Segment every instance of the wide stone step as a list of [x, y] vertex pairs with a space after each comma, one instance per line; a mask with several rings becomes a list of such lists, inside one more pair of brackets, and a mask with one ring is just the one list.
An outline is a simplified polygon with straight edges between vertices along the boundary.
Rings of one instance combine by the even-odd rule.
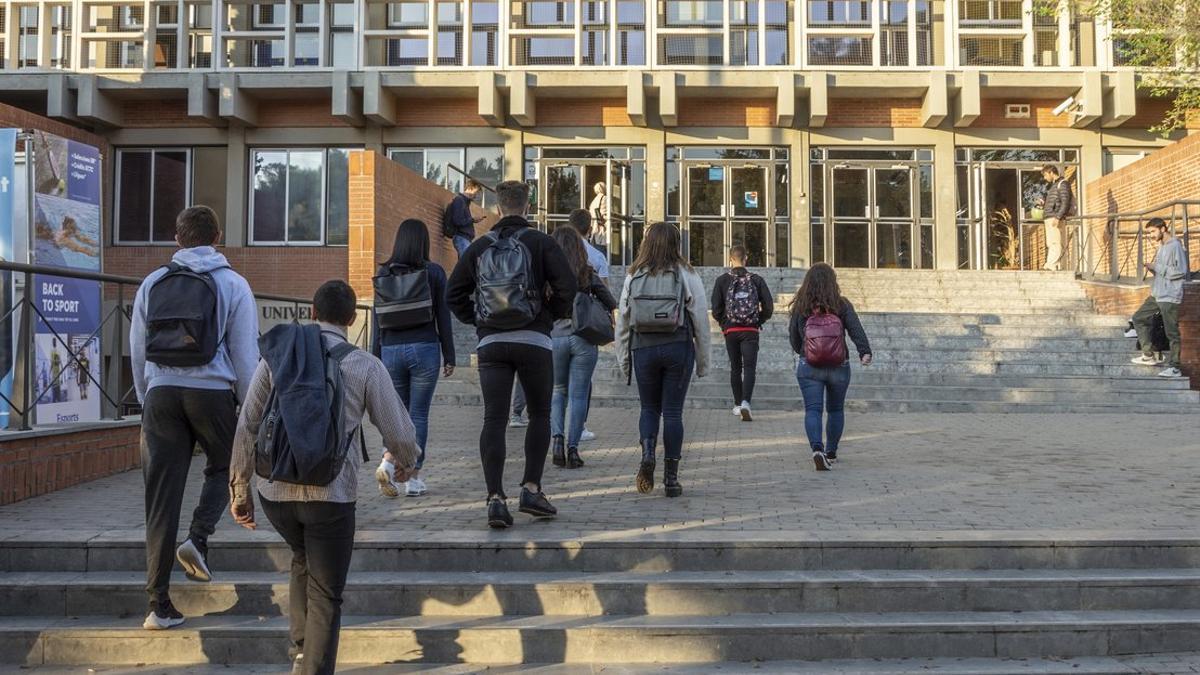
[[[676, 571], [723, 572], [731, 571], [944, 570], [1072, 570], [1131, 569], [1200, 569], [1200, 539], [1169, 534], [1140, 533], [1122, 539], [1109, 534], [1101, 538], [1036, 531], [1028, 533], [907, 533], [881, 532], [871, 537], [808, 539], [789, 533], [727, 534], [719, 537], [699, 532], [629, 534], [606, 539], [580, 540], [536, 538], [523, 528], [482, 537], [478, 531], [431, 532], [417, 539], [385, 531], [358, 531], [352, 572], [423, 573], [433, 570], [448, 572], [651, 572]], [[99, 536], [68, 531], [32, 532], [0, 540], [0, 572], [126, 572], [145, 569], [145, 544], [140, 531], [116, 531]], [[210, 542], [210, 560], [215, 571], [284, 572], [289, 569], [290, 551], [274, 532], [222, 532]]]
[[[340, 663], [464, 662], [474, 664], [543, 663], [709, 663], [725, 661], [932, 657], [1042, 657], [1105, 656], [1144, 652], [1189, 650], [1200, 644], [1200, 610], [1156, 610], [1120, 612], [1033, 612], [744, 614], [716, 617], [609, 616], [588, 618], [543, 616], [488, 618], [343, 616], [339, 656]], [[139, 617], [124, 619], [0, 619], [0, 661], [12, 664], [60, 664], [65, 665], [223, 662], [229, 664], [287, 662], [287, 626], [284, 617], [228, 615], [200, 617], [167, 632], [142, 631]]]
[[[401, 583], [390, 572], [360, 572], [350, 575], [345, 589], [343, 611], [348, 614], [389, 616], [472, 617], [529, 616], [713, 616], [754, 613], [903, 612], [918, 608], [924, 612], [1065, 611], [1192, 609], [1200, 607], [1200, 569], [1172, 570], [1089, 570], [901, 571], [897, 570], [637, 573], [460, 573], [430, 572], [406, 574]], [[145, 610], [145, 574], [132, 572], [84, 573], [0, 573], [0, 616], [142, 616]], [[290, 598], [286, 573], [220, 572], [212, 584], [189, 583], [179, 574], [172, 584], [172, 601], [186, 617], [235, 612], [270, 617], [285, 615]]]

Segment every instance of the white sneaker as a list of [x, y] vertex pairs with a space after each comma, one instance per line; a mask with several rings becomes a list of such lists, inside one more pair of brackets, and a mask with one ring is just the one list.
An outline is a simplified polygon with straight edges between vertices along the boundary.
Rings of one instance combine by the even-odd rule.
[[394, 498], [399, 496], [401, 486], [394, 480], [395, 468], [394, 464], [386, 460], [382, 460], [375, 474], [379, 487], [380, 494], [386, 497]]
[[742, 405], [736, 405], [732, 408], [732, 412], [734, 416], [740, 417], [742, 413], [741, 406]]
[[425, 495], [427, 491], [426, 483], [421, 478], [411, 478], [406, 484], [405, 493], [407, 497], [417, 497]]
[[523, 428], [528, 426], [528, 421], [520, 415], [511, 415], [508, 424], [509, 428]]
[[580, 442], [585, 442], [594, 441], [596, 438], [596, 434], [585, 427], [582, 431], [580, 438]]
[[1155, 357], [1151, 356], [1147, 356], [1143, 354], [1131, 359], [1131, 363], [1135, 365], [1154, 366], [1159, 365], [1159, 363]]
[[[149, 613], [143, 623], [144, 630], [165, 630], [184, 623], [184, 618], [172, 605], [168, 605], [165, 609], [154, 610]], [[162, 616], [158, 613], [162, 611]]]
[[747, 401], [743, 401], [740, 407], [740, 416], [743, 422], [748, 422], [753, 420], [752, 415], [750, 403]]
[[1124, 332], [1124, 337], [1129, 338], [1138, 338], [1137, 332], [1135, 328], [1129, 328]]
[[1180, 369], [1173, 367], [1169, 367], [1158, 373], [1158, 377], [1167, 378], [1179, 378], [1183, 376]]
[[203, 582], [210, 582], [212, 578], [211, 572], [206, 563], [205, 556], [190, 538], [177, 548], [176, 555], [177, 559], [185, 571], [185, 577], [192, 581]]

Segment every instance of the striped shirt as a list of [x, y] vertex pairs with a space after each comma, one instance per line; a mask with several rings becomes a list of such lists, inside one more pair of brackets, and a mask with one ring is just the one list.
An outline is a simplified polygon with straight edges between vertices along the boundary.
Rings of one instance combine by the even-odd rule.
[[[395, 456], [398, 467], [414, 467], [418, 454], [414, 427], [393, 386], [390, 375], [381, 361], [366, 351], [358, 350], [346, 356], [341, 363], [344, 392], [344, 413], [347, 427], [355, 430], [344, 468], [332, 482], [324, 487], [268, 481], [259, 477], [256, 485], [262, 497], [272, 501], [317, 501], [351, 503], [357, 500], [357, 474], [363, 460], [357, 428], [365, 414], [381, 433], [384, 445]], [[272, 387], [270, 372], [264, 361], [260, 361], [252, 379], [247, 399], [243, 404], [235, 436], [230, 474], [230, 484], [235, 494], [246, 490], [255, 474], [254, 451], [258, 432]], [[345, 341], [345, 329], [321, 322], [323, 339], [327, 345]]]

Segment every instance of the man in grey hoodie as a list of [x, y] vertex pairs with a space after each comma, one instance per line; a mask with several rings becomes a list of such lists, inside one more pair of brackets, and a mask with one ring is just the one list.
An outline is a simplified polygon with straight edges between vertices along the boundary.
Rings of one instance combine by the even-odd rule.
[[1170, 356], [1165, 369], [1157, 374], [1161, 377], [1175, 378], [1183, 376], [1180, 370], [1180, 349], [1179, 308], [1183, 298], [1183, 285], [1189, 270], [1187, 254], [1180, 240], [1175, 237], [1163, 219], [1155, 217], [1146, 223], [1146, 231], [1159, 246], [1153, 262], [1147, 265], [1147, 270], [1155, 275], [1150, 295], [1132, 318], [1143, 352], [1131, 362], [1137, 365], [1159, 365], [1153, 353], [1152, 324], [1155, 314], [1161, 314], [1165, 333], [1170, 345]]
[[[176, 222], [176, 241], [180, 247], [171, 262], [195, 273], [209, 276], [216, 293], [216, 352], [208, 364], [189, 367], [163, 365], [147, 359], [148, 311], [152, 289], [169, 271], [165, 266], [148, 275], [138, 290], [134, 303], [130, 334], [132, 368], [138, 400], [142, 403], [142, 463], [145, 487], [147, 577], [150, 611], [143, 625], [149, 630], [166, 629], [184, 622], [181, 614], [173, 607], [169, 595], [169, 579], [176, 556], [190, 579], [203, 582], [212, 579], [207, 563], [207, 540], [228, 503], [229, 470], [239, 402], [244, 401], [259, 358], [257, 313], [254, 297], [246, 280], [231, 269], [225, 257], [213, 248], [222, 235], [216, 214], [206, 206], [195, 206], [180, 212]], [[199, 443], [207, 458], [199, 504], [194, 511], [188, 539], [175, 550], [182, 502], [195, 444]]]

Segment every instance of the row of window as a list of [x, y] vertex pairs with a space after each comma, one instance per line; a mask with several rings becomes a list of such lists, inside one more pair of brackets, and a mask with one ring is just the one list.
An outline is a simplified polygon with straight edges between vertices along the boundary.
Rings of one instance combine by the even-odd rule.
[[[642, 0], [361, 0], [254, 4], [243, 0], [156, 0], [145, 2], [44, 2], [21, 4], [0, 2], [0, 36], [15, 35], [14, 45], [0, 39], [0, 67], [114, 69], [325, 67], [510, 66], [786, 65], [823, 66], [1017, 66], [1100, 65], [1097, 51], [1106, 51], [1115, 66], [1130, 62], [1128, 45], [1117, 36], [1105, 38], [1093, 18], [1075, 13], [1056, 15], [1032, 10], [1032, 0], [659, 0], [655, 5]], [[942, 45], [947, 20], [957, 26], [950, 45]], [[805, 34], [804, 45], [793, 45], [792, 35]]]

